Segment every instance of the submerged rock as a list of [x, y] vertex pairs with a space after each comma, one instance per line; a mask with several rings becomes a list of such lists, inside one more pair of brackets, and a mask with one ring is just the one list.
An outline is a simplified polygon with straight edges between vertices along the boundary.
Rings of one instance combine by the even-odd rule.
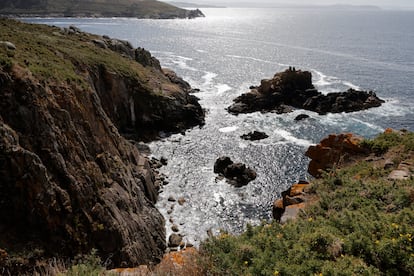
[[351, 89], [345, 92], [331, 93], [325, 95], [317, 91], [312, 84], [312, 76], [310, 72], [290, 68], [284, 72], [276, 73], [272, 79], [265, 79], [261, 81], [261, 85], [257, 87], [253, 86], [250, 92], [245, 93], [235, 99], [234, 104], [228, 107], [228, 111], [233, 114], [257, 112], [255, 111], [267, 112], [286, 113], [291, 111], [290, 106], [295, 108], [304, 109], [316, 112], [320, 114], [348, 112], [352, 112], [380, 106], [384, 101], [378, 98], [374, 92], [370, 91], [359, 91]]
[[297, 121], [301, 121], [310, 117], [309, 115], [305, 114], [301, 114], [297, 116], [296, 116], [294, 120]]
[[241, 139], [253, 141], [265, 139], [269, 137], [266, 133], [258, 131], [254, 131], [247, 134], [245, 134], [239, 137], [243, 138]]
[[175, 247], [179, 247], [181, 242], [182, 242], [183, 239], [181, 235], [180, 234], [176, 234], [174, 233], [169, 236], [169, 238], [168, 247], [172, 248]]

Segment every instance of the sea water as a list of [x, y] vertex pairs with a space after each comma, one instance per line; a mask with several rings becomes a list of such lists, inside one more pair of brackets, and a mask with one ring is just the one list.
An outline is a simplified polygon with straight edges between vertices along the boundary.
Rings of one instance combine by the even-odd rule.
[[[308, 177], [306, 171], [309, 160], [304, 156], [305, 149], [331, 133], [351, 132], [371, 138], [388, 127], [414, 130], [414, 12], [406, 11], [307, 9], [202, 9], [207, 17], [190, 20], [160, 20], [117, 18], [70, 18], [28, 19], [29, 21], [65, 27], [74, 25], [85, 31], [130, 41], [134, 46], [146, 48], [161, 61], [162, 66], [173, 69], [194, 87], [201, 89], [197, 96], [206, 112], [206, 125], [149, 144], [155, 157], [165, 156], [170, 162], [160, 170], [167, 175], [170, 183], [163, 187], [157, 206], [166, 218], [167, 233], [171, 234], [171, 224], [177, 224], [186, 241], [197, 244], [207, 236], [207, 232], [228, 231], [236, 234], [243, 230], [247, 223], [257, 224], [270, 219], [272, 202], [294, 182]], [[288, 114], [259, 113], [231, 115], [225, 110], [239, 94], [249, 91], [250, 85], [259, 85], [261, 79], [270, 78], [277, 72], [284, 70], [290, 66], [312, 72], [314, 85], [322, 92], [344, 91], [350, 88], [376, 91], [378, 96], [386, 100], [385, 104], [381, 107], [355, 113], [319, 115], [308, 111], [298, 110]], [[213, 172], [213, 166], [216, 159], [225, 155], [230, 156], [234, 161], [245, 163], [257, 172], [258, 178], [243, 188], [235, 188], [222, 180], [218, 180]], [[239, 136], [254, 130], [265, 131], [270, 138], [254, 142], [242, 140]], [[301, 113], [309, 114], [310, 118], [296, 123], [294, 118]], [[182, 205], [167, 200], [171, 196], [177, 199], [182, 197], [187, 201]]]

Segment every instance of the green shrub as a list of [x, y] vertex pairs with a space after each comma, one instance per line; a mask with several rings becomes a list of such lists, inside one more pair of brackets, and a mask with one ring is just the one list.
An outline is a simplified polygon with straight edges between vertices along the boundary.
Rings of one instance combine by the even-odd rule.
[[[246, 232], [238, 236], [223, 234], [205, 241], [201, 247], [203, 258], [211, 260], [205, 268], [206, 272], [218, 275], [414, 275], [414, 180], [396, 181], [387, 179], [389, 171], [379, 167], [374, 167], [370, 162], [359, 162], [355, 164], [327, 174], [321, 179], [314, 181], [310, 190], [320, 199], [306, 209], [297, 220], [281, 225], [275, 222], [254, 227], [248, 226]], [[412, 155], [414, 137], [412, 133], [393, 133], [381, 135], [368, 143], [379, 153], [396, 147], [403, 150], [408, 157]], [[402, 152], [395, 148], [394, 152]]]

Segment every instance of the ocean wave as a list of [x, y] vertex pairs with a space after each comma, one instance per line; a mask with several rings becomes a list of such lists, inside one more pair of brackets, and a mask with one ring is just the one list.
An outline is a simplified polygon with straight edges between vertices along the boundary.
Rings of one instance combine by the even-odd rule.
[[213, 82], [214, 78], [218, 77], [217, 76], [217, 74], [212, 72], [207, 72], [209, 71], [205, 72], [205, 74], [201, 77], [204, 81], [202, 85], [203, 86], [211, 86], [211, 85]]
[[226, 133], [232, 132], [236, 131], [239, 127], [235, 126], [230, 126], [228, 127], [224, 127], [219, 129], [219, 132]]
[[216, 90], [217, 88], [217, 94], [220, 95], [232, 89], [232, 87], [226, 84], [217, 84], [218, 85], [215, 85]]
[[290, 65], [282, 63], [273, 61], [265, 60], [248, 56], [230, 55], [226, 55], [226, 57], [241, 59], [251, 60], [263, 63], [273, 64], [277, 65], [281, 67], [287, 67]]
[[315, 69], [310, 69], [311, 71], [315, 73], [316, 80], [313, 84], [323, 93], [337, 92], [340, 91], [344, 89], [346, 90], [350, 88], [353, 89], [357, 90], [361, 90], [361, 87], [348, 81], [343, 81], [336, 77], [327, 75]]
[[308, 147], [313, 144], [312, 142], [308, 140], [295, 137], [293, 134], [288, 131], [284, 129], [278, 128], [277, 128], [272, 132], [275, 134], [279, 136], [285, 140], [286, 141], [282, 141], [278, 142], [283, 144], [290, 143], [300, 145], [298, 146]]

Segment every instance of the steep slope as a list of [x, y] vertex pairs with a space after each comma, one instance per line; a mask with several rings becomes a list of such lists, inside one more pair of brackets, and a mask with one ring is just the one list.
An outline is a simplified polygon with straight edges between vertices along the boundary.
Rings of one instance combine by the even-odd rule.
[[[74, 28], [64, 30], [46, 26], [24, 24], [16, 21], [2, 19], [0, 24], [0, 247], [11, 256], [33, 257], [27, 259], [19, 268], [24, 270], [34, 265], [33, 251], [42, 256], [72, 256], [96, 248], [103, 259], [114, 265], [134, 265], [158, 261], [165, 249], [164, 219], [154, 206], [157, 198], [156, 178], [146, 158], [130, 143], [119, 134], [117, 127], [123, 127], [136, 136], [152, 137], [158, 130], [179, 131], [202, 122], [203, 113], [195, 97], [188, 94], [190, 86], [170, 72], [166, 76], [155, 59], [143, 49], [133, 49], [127, 42], [94, 36], [80, 32]], [[147, 66], [145, 67], [126, 54], [126, 50]], [[10, 260], [1, 260], [0, 267], [5, 266]], [[105, 44], [97, 46], [100, 41]]]
[[166, 3], [154, 0], [118, 0], [114, 1], [108, 0], [72, 0], [68, 1], [60, 0], [44, 0], [14, 1], [6, 0], [0, 2], [0, 14], [19, 16], [85, 16], [108, 17], [126, 17], [149, 18], [190, 18], [204, 16], [199, 10], [192, 11], [179, 8]]

